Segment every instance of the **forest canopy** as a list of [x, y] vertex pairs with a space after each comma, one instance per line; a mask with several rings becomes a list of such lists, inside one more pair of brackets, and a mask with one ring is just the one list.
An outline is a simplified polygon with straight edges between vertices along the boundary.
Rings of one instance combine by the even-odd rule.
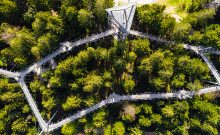
[[[56, 57], [49, 63], [44, 64], [43, 67], [48, 70], [40, 75], [31, 72], [26, 76], [25, 81], [37, 105], [44, 120], [49, 121], [55, 113], [57, 113], [52, 121], [57, 122], [81, 110], [92, 106], [107, 98], [112, 93], [123, 95], [150, 93], [167, 93], [181, 90], [196, 91], [213, 85], [208, 82], [216, 82], [206, 63], [195, 53], [186, 50], [181, 46], [182, 42], [196, 46], [200, 45], [220, 49], [220, 7], [207, 6], [212, 0], [169, 0], [174, 4], [178, 3], [178, 9], [187, 13], [181, 22], [177, 22], [169, 13], [165, 12], [167, 5], [155, 4], [149, 4], [137, 7], [133, 23], [132, 29], [174, 41], [176, 44], [158, 43], [146, 38], [141, 38], [129, 36], [124, 40], [117, 40], [112, 36], [101, 39], [96, 42], [83, 45]], [[21, 71], [50, 54], [60, 47], [60, 42], [72, 41], [111, 29], [108, 23], [108, 17], [105, 9], [114, 6], [114, 2], [110, 0], [37, 0], [0, 0], [0, 68], [12, 71]], [[130, 102], [130, 101], [121, 102], [103, 107], [64, 126], [60, 129], [54, 131], [54, 134], [72, 135], [77, 134], [89, 134], [120, 135], [126, 134], [141, 135], [147, 132], [153, 132], [159, 135], [187, 135], [195, 134], [218, 135], [220, 131], [220, 108], [219, 93], [216, 92], [183, 100], [174, 99]], [[11, 134], [26, 134], [31, 135], [42, 132], [28, 104], [20, 86], [15, 80], [0, 76], [0, 134], [6, 135]], [[207, 54], [209, 58], [218, 69], [220, 62], [218, 55]], [[54, 61], [58, 67], [49, 68]]]

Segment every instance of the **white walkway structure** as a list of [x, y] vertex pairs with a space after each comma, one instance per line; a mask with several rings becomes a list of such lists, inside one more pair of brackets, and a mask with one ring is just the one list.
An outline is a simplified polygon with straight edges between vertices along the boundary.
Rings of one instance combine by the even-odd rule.
[[[164, 99], [172, 99], [170, 98], [178, 99], [182, 99], [191, 98], [196, 95], [199, 95], [207, 93], [219, 91], [220, 90], [220, 86], [217, 86], [205, 88], [202, 89], [197, 92], [193, 91], [188, 91], [182, 90], [178, 92], [172, 93], [165, 93], [149, 94], [127, 95], [118, 95], [114, 93], [110, 95], [107, 99], [102, 101], [98, 103], [93, 106], [79, 112], [56, 123], [45, 122], [42, 117], [37, 106], [28, 89], [25, 83], [24, 79], [27, 74], [35, 70], [44, 64], [60, 54], [68, 51], [80, 45], [95, 41], [99, 39], [104, 37], [113, 35], [118, 34], [118, 29], [113, 29], [102, 33], [98, 34], [73, 42], [67, 42], [61, 43], [61, 47], [56, 51], [30, 66], [26, 69], [20, 72], [12, 72], [0, 69], [0, 74], [5, 76], [9, 78], [14, 78], [20, 85], [27, 100], [30, 107], [40, 126], [43, 132], [50, 132], [56, 129], [61, 127], [65, 124], [69, 123], [77, 119], [106, 105], [116, 103], [123, 101], [149, 100]], [[181, 45], [186, 49], [191, 50], [200, 55], [207, 64], [215, 78], [220, 84], [220, 76], [218, 72], [212, 63], [206, 57], [203, 53], [209, 53], [220, 54], [218, 50], [212, 50], [202, 47], [193, 46], [185, 44]], [[127, 25], [121, 24], [116, 27], [118, 28], [123, 27], [126, 32], [122, 31], [122, 33], [129, 34], [129, 33], [133, 35], [138, 36], [159, 42], [174, 44], [174, 43], [158, 37], [131, 30]], [[121, 16], [124, 16], [127, 8], [131, 7], [131, 5], [127, 6], [120, 7], [116, 7], [114, 9], [106, 10], [110, 12], [117, 9], [123, 11]], [[119, 20], [119, 22], [112, 20], [116, 23], [121, 23]], [[124, 23], [130, 23], [128, 20]], [[136, 4], [135, 6], [132, 8], [136, 8]], [[131, 12], [134, 10], [130, 10]], [[114, 15], [110, 17], [114, 17]]]

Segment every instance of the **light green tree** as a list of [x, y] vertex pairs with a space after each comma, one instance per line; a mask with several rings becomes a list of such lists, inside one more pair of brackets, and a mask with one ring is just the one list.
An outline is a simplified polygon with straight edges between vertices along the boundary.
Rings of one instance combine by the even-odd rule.
[[78, 126], [76, 122], [71, 122], [73, 123], [66, 124], [62, 127], [61, 132], [63, 135], [72, 135], [76, 133], [77, 133], [78, 129]]
[[165, 107], [161, 109], [162, 113], [164, 116], [170, 118], [168, 117], [173, 117], [174, 115], [174, 108], [171, 106], [166, 105]]
[[74, 109], [80, 106], [80, 105], [82, 101], [82, 99], [78, 96], [72, 96], [74, 95], [67, 97], [67, 99], [65, 103], [61, 105], [63, 106], [62, 107], [63, 109], [68, 111], [69, 110]]
[[93, 18], [92, 12], [89, 11], [85, 9], [80, 9], [78, 13], [77, 19], [80, 24], [81, 27], [84, 28], [88, 29], [88, 28], [92, 26], [93, 20], [94, 16]]
[[96, 73], [90, 73], [92, 74], [88, 74], [86, 78], [84, 80], [84, 85], [83, 90], [87, 92], [91, 92], [102, 87], [103, 83], [103, 80], [101, 76], [94, 74]]
[[113, 129], [113, 133], [116, 135], [124, 135], [125, 133], [125, 128], [123, 123], [119, 121], [120, 122], [116, 122], [114, 125]]
[[98, 112], [93, 115], [93, 123], [95, 126], [99, 128], [104, 127], [107, 123], [107, 119], [108, 113], [104, 110], [102, 110]]

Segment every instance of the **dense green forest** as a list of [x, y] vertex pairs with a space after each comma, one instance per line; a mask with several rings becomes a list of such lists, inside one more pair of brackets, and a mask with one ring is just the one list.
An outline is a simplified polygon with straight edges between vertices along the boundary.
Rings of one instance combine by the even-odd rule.
[[[89, 44], [83, 45], [60, 55], [54, 59], [58, 65], [56, 69], [46, 71], [41, 76], [31, 73], [26, 76], [25, 80], [38, 107], [44, 119], [48, 121], [56, 111], [57, 113], [53, 121], [58, 121], [79, 111], [95, 104], [105, 99], [114, 92], [120, 95], [131, 94], [170, 92], [181, 90], [197, 91], [202, 88], [212, 85], [208, 81], [216, 82], [205, 62], [197, 55], [178, 46], [182, 43], [209, 46], [220, 49], [220, 8], [204, 8], [212, 0], [188, 0], [179, 4], [179, 10], [187, 12], [187, 16], [179, 23], [164, 11], [166, 7], [162, 5], [154, 4], [137, 7], [132, 29], [162, 37], [175, 41], [176, 45], [170, 44], [157, 43], [146, 39], [139, 38], [132, 36], [128, 36], [125, 41], [117, 41], [112, 37], [108, 37]], [[12, 71], [20, 71], [51, 53], [59, 47], [61, 42], [71, 41], [104, 31], [109, 28], [107, 14], [105, 9], [113, 6], [113, 0], [17, 0], [0, 0], [0, 67]], [[66, 125], [50, 134], [61, 134], [65, 135], [84, 134], [124, 135], [122, 134], [141, 135], [147, 132], [154, 132], [160, 135], [218, 135], [220, 131], [220, 106], [219, 93], [211, 93], [184, 100], [162, 100], [127, 102], [122, 102], [106, 106], [71, 123]], [[15, 80], [0, 76], [0, 134], [5, 135], [33, 135], [39, 133], [41, 130], [28, 104], [19, 84]], [[219, 70], [220, 67], [220, 56], [209, 54], [209, 58]]]

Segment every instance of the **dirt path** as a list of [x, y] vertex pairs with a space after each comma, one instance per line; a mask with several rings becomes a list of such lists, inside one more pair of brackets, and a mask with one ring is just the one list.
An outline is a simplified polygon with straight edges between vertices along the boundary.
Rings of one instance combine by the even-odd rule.
[[172, 6], [168, 6], [165, 10], [165, 14], [166, 13], [171, 15], [171, 17], [175, 18], [176, 22], [181, 22], [183, 19], [177, 14], [176, 13], [176, 7]]

